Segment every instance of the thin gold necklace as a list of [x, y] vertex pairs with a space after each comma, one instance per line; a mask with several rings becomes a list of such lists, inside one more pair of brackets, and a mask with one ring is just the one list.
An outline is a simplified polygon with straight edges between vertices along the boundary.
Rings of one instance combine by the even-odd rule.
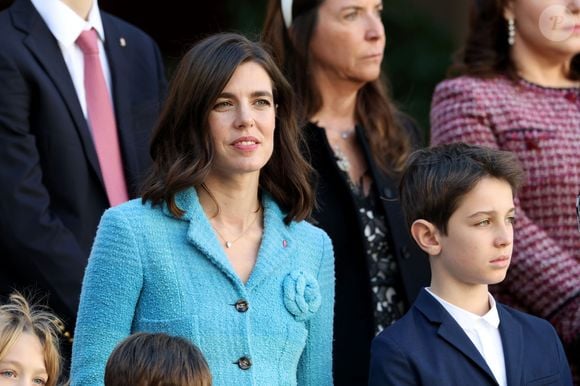
[[256, 211], [256, 214], [254, 218], [251, 222], [247, 227], [247, 228], [242, 231], [242, 233], [232, 240], [228, 240], [224, 237], [223, 236], [213, 224], [212, 225], [213, 228], [218, 235], [224, 242], [224, 246], [227, 248], [231, 248], [233, 244], [234, 243], [247, 233], [247, 232], [252, 226], [256, 221], [260, 214], [262, 208], [261, 204]]

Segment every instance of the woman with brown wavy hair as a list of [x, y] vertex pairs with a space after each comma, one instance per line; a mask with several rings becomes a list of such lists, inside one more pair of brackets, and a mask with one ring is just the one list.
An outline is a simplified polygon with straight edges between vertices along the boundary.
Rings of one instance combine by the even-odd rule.
[[84, 386], [102, 385], [105, 363], [117, 343], [134, 332], [160, 332], [188, 338], [202, 351], [208, 362], [214, 385], [299, 385], [322, 386], [331, 384], [332, 321], [334, 298], [334, 261], [331, 242], [326, 233], [305, 221], [313, 208], [314, 196], [310, 181], [311, 168], [300, 153], [301, 136], [296, 122], [291, 88], [263, 46], [237, 34], [218, 34], [200, 41], [182, 58], [171, 81], [168, 96], [152, 140], [153, 167], [145, 183], [142, 200], [133, 200], [108, 210], [102, 218], [89, 260], [82, 289], [72, 359], [72, 384]]
[[469, 36], [451, 71], [452, 78], [437, 85], [433, 98], [431, 116], [431, 143], [436, 144], [462, 141], [515, 152], [526, 171], [527, 178], [518, 196], [515, 246], [510, 270], [505, 281], [492, 290], [499, 301], [552, 321], [564, 343], [578, 384], [580, 380], [578, 370], [580, 347], [580, 240], [574, 208], [580, 180], [580, 0], [480, 0], [473, 4]]
[[381, 19], [382, 1], [376, 0], [271, 0], [262, 33], [263, 40], [272, 47], [274, 56], [289, 78], [298, 96], [310, 160], [319, 175], [317, 194], [318, 206], [313, 215], [316, 224], [327, 231], [333, 242], [336, 260], [336, 284], [335, 329], [333, 353], [335, 385], [364, 385], [367, 381], [371, 339], [380, 331], [401, 317], [413, 301], [422, 286], [428, 285], [428, 261], [409, 238], [405, 229], [397, 192], [398, 174], [413, 147], [420, 142], [416, 128], [399, 113], [390, 99], [381, 71], [386, 34]]

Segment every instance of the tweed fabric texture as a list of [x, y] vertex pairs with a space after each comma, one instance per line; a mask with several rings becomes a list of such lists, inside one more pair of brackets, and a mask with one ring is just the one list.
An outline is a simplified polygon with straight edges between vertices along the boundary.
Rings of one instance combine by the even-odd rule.
[[506, 279], [494, 289], [500, 301], [552, 321], [565, 344], [578, 342], [580, 330], [580, 239], [574, 211], [576, 196], [580, 188], [580, 88], [547, 88], [522, 80], [514, 81], [501, 77], [483, 80], [469, 77], [461, 77], [439, 83], [433, 97], [431, 115], [431, 144], [462, 141], [512, 151], [517, 155], [526, 172], [526, 181], [518, 196], [514, 246], [511, 266]]
[[[177, 194], [176, 203], [187, 212], [181, 219], [173, 217], [165, 207], [156, 207], [133, 200], [105, 212], [101, 222], [85, 274], [74, 341], [71, 377], [73, 385], [102, 385], [105, 363], [116, 344], [130, 334], [138, 331], [163, 332], [188, 338], [199, 347], [207, 359], [215, 385], [332, 385], [332, 332], [334, 297], [334, 260], [331, 242], [325, 232], [304, 221], [285, 225], [282, 211], [269, 195], [263, 194], [264, 232], [256, 264], [248, 281], [243, 283], [233, 269], [199, 202], [194, 188]], [[251, 367], [243, 370], [237, 361], [244, 357], [251, 359]], [[245, 313], [234, 306], [240, 298], [248, 302]]]

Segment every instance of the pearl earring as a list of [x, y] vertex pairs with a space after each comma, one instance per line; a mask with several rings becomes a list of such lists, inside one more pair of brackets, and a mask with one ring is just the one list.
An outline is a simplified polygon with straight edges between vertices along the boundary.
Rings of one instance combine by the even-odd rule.
[[512, 47], [515, 41], [515, 22], [513, 18], [511, 18], [507, 20], [508, 24], [508, 44]]

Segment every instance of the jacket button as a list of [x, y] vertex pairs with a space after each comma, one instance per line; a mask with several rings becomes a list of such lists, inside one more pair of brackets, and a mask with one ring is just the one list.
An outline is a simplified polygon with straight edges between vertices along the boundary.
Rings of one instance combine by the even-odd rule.
[[237, 311], [241, 313], [243, 313], [247, 311], [249, 307], [248, 303], [246, 300], [242, 299], [239, 299], [234, 305]]
[[244, 356], [240, 358], [239, 358], [237, 362], [236, 362], [239, 368], [243, 370], [248, 370], [252, 365], [250, 358]]
[[411, 258], [411, 254], [408, 247], [407, 246], [403, 246], [401, 249], [401, 253], [403, 258], [407, 260]]

